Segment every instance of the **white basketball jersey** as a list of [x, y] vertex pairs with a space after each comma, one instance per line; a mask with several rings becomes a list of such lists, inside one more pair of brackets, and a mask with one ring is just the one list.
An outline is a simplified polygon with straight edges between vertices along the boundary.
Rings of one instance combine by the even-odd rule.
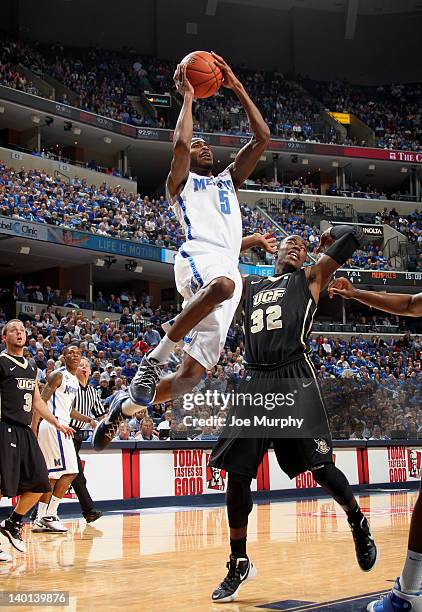
[[183, 227], [186, 239], [181, 249], [191, 255], [224, 249], [226, 255], [237, 262], [239, 257], [242, 238], [242, 223], [240, 207], [230, 171], [226, 169], [217, 176], [207, 177], [190, 172], [183, 190], [179, 196], [174, 199], [173, 206], [176, 216]]
[[71, 412], [75, 397], [79, 387], [79, 382], [76, 376], [72, 374], [64, 367], [59, 369], [63, 376], [61, 385], [57, 388], [52, 396], [48, 401], [48, 407], [57, 418], [63, 423], [69, 424], [70, 420], [70, 412]]

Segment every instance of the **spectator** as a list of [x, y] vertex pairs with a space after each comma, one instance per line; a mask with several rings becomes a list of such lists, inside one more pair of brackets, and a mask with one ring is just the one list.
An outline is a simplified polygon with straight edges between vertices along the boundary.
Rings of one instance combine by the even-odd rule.
[[135, 439], [142, 441], [150, 441], [158, 439], [157, 435], [153, 433], [154, 425], [152, 418], [145, 417], [141, 420], [140, 431], [135, 435]]

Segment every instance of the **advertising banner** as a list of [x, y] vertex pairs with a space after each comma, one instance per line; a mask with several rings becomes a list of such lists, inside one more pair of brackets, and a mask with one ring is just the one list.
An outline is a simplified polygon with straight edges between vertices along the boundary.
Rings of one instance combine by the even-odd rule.
[[386, 448], [368, 448], [368, 457], [369, 479], [369, 484], [382, 483], [401, 483], [414, 482], [420, 479], [422, 459], [422, 447], [390, 446]]

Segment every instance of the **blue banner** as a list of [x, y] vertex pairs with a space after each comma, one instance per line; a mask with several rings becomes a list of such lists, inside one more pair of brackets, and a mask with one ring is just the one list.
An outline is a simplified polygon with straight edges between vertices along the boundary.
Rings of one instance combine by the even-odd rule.
[[272, 276], [275, 270], [274, 266], [268, 265], [256, 265], [240, 263], [239, 268], [242, 275], [251, 275], [268, 276]]
[[156, 246], [128, 240], [118, 240], [103, 236], [70, 230], [57, 227], [48, 226], [48, 241], [59, 244], [103, 252], [103, 253], [121, 255], [133, 258], [150, 260], [155, 261], [162, 261], [161, 248]]

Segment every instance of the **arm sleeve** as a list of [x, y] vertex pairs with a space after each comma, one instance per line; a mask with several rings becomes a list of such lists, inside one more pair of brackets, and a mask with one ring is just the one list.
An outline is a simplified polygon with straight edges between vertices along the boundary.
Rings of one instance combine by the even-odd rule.
[[358, 227], [354, 227], [346, 225], [342, 225], [331, 228], [331, 234], [335, 241], [327, 250], [325, 253], [341, 266], [351, 257], [356, 249], [363, 246], [365, 238], [362, 229]]

